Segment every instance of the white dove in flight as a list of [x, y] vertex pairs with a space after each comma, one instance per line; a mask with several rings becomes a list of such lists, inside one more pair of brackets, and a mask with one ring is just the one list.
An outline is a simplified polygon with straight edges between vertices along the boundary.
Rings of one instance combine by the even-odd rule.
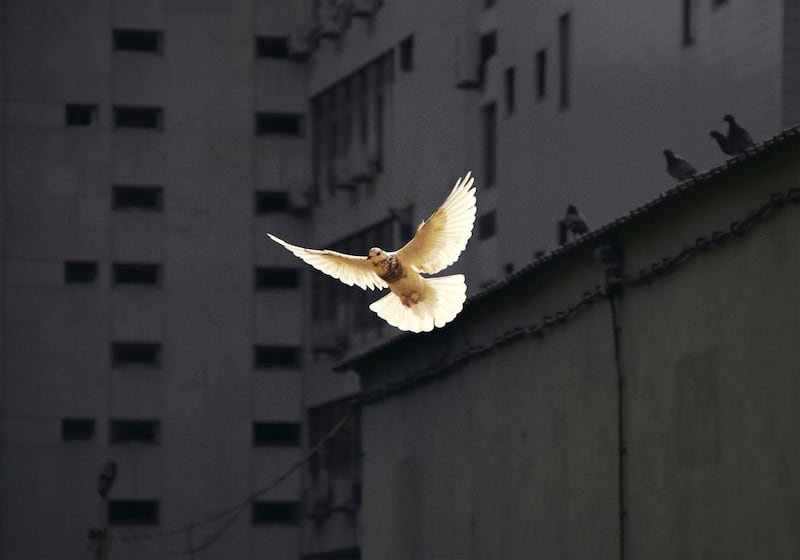
[[348, 285], [356, 285], [363, 289], [388, 288], [392, 291], [368, 307], [391, 325], [405, 331], [426, 332], [451, 322], [461, 310], [466, 297], [466, 282], [463, 274], [431, 278], [422, 277], [421, 274], [434, 274], [455, 263], [471, 236], [476, 214], [476, 196], [470, 171], [463, 179], [459, 178], [446, 200], [428, 219], [419, 225], [414, 237], [398, 251], [387, 252], [377, 247], [371, 248], [367, 257], [350, 255], [328, 250], [308, 249], [290, 244], [269, 233], [270, 238], [313, 267]]

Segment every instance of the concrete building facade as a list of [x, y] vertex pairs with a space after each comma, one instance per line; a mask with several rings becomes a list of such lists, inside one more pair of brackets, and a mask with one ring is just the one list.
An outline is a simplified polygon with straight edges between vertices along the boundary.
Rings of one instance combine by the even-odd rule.
[[[270, 1], [202, 2], [95, 0], [77, 3], [26, 0], [2, 2], [2, 363], [0, 462], [0, 557], [8, 559], [86, 558], [94, 554], [86, 533], [98, 524], [97, 472], [106, 460], [116, 460], [119, 473], [109, 496], [112, 558], [155, 558], [205, 545], [220, 522], [162, 539], [123, 540], [126, 535], [166, 531], [199, 520], [240, 501], [275, 478], [303, 454], [302, 359], [304, 327], [301, 313], [303, 273], [284, 255], [269, 255], [264, 231], [300, 232], [308, 206], [288, 192], [306, 179], [305, 66], [285, 40], [289, 30], [306, 21], [305, 5]], [[272, 492], [243, 507], [236, 523], [204, 552], [207, 558], [299, 558], [300, 477], [296, 474]]]
[[[800, 522], [800, 461], [796, 332], [800, 311], [795, 289], [800, 273], [800, 128], [795, 127], [734, 163], [717, 168], [511, 276], [507, 281], [476, 295], [452, 324], [425, 337], [404, 335], [348, 360], [362, 375], [361, 413], [364, 451], [363, 554], [370, 558], [729, 558], [796, 558], [800, 551], [796, 528]], [[595, 258], [601, 246], [613, 246], [618, 257], [609, 268]]]

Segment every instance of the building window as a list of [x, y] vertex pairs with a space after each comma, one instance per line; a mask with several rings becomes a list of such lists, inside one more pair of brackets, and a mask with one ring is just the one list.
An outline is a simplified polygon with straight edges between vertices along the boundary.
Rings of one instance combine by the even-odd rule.
[[130, 443], [134, 442], [147, 443], [157, 443], [159, 439], [160, 426], [160, 422], [151, 420], [112, 420], [110, 423], [110, 443]]
[[257, 267], [255, 270], [255, 285], [256, 289], [261, 290], [291, 288], [295, 288], [299, 287], [300, 281], [300, 270], [296, 268], [270, 267]]
[[112, 342], [112, 366], [119, 366], [141, 365], [150, 366], [156, 366], [160, 364], [161, 354], [161, 345], [158, 343], [144, 342]]
[[285, 59], [289, 57], [289, 43], [287, 37], [273, 36], [261, 36], [256, 38], [256, 56], [259, 58], [274, 58]]
[[547, 85], [547, 58], [546, 49], [537, 50], [535, 57], [535, 82], [536, 96], [537, 100], [541, 100], [545, 98]]
[[66, 283], [92, 283], [96, 280], [98, 272], [98, 266], [97, 262], [87, 261], [66, 261], [64, 264], [64, 278]]
[[479, 70], [481, 83], [484, 83], [486, 76], [485, 77], [486, 65], [489, 59], [496, 55], [497, 51], [497, 35], [496, 30], [488, 33], [481, 35], [480, 42], [480, 66]]
[[506, 113], [511, 115], [514, 111], [515, 105], [515, 69], [513, 66], [505, 69], [505, 97]]
[[153, 107], [118, 106], [114, 108], [114, 122], [116, 127], [123, 128], [135, 128], [158, 129], [162, 129], [162, 109]]
[[161, 31], [121, 29], [115, 29], [113, 32], [113, 40], [114, 50], [119, 51], [123, 51], [146, 52], [160, 54], [162, 51], [162, 35]]
[[159, 521], [159, 502], [151, 500], [110, 500], [108, 506], [108, 520], [111, 525], [157, 525]]
[[695, 0], [682, 0], [682, 40], [684, 46], [689, 46], [695, 43], [694, 22], [694, 13], [695, 5], [694, 7]]
[[65, 107], [65, 118], [66, 126], [73, 127], [88, 127], [94, 124], [97, 113], [97, 105], [85, 104], [67, 104]]
[[256, 135], [277, 135], [298, 136], [302, 135], [302, 115], [298, 114], [268, 113], [256, 113]]
[[63, 418], [61, 428], [62, 436], [62, 440], [67, 441], [84, 441], [93, 439], [95, 432], [95, 423], [94, 419], [78, 418]]
[[496, 123], [496, 104], [492, 103], [482, 108], [483, 148], [483, 180], [487, 188], [495, 186], [496, 182], [496, 154], [497, 146]]
[[296, 368], [300, 367], [301, 357], [300, 347], [292, 346], [262, 345], [257, 345], [254, 351], [254, 364], [255, 368]]
[[252, 441], [254, 446], [296, 446], [300, 445], [300, 437], [301, 429], [299, 423], [285, 422], [254, 422], [253, 426]]
[[137, 210], [158, 212], [163, 210], [163, 191], [162, 187], [150, 186], [124, 186], [118, 185], [113, 187], [112, 194], [112, 208], [117, 211], [130, 210]]
[[113, 263], [113, 282], [117, 285], [159, 285], [161, 276], [161, 265], [157, 264], [129, 263]]
[[414, 41], [413, 36], [410, 36], [400, 42], [400, 67], [401, 71], [406, 72], [413, 70], [414, 62]]
[[559, 104], [561, 109], [565, 109], [569, 107], [570, 101], [570, 68], [571, 46], [571, 17], [569, 13], [561, 15], [558, 22], [559, 38]]
[[252, 504], [252, 525], [279, 524], [286, 524], [295, 525], [299, 523], [299, 504], [296, 502], [275, 501], [263, 502], [256, 502]]
[[282, 191], [256, 191], [255, 196], [255, 205], [257, 214], [266, 214], [274, 212], [287, 212], [290, 208], [288, 192]]
[[496, 232], [496, 211], [492, 211], [486, 213], [479, 217], [478, 222], [478, 232], [480, 240], [484, 240], [495, 236]]

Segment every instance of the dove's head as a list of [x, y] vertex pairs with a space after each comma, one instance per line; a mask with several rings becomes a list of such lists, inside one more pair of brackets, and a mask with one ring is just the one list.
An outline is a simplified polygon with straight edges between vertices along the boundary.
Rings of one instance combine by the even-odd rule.
[[734, 117], [730, 114], [726, 114], [723, 118], [722, 120], [730, 124], [734, 124], [736, 122], [735, 121]]
[[663, 154], [669, 159], [673, 157], [674, 157], [674, 152], [668, 149], [664, 149], [666, 150], [663, 150]]
[[373, 266], [377, 267], [386, 262], [387, 259], [389, 258], [386, 252], [381, 249], [377, 247], [372, 247], [369, 251], [367, 258], [373, 265]]

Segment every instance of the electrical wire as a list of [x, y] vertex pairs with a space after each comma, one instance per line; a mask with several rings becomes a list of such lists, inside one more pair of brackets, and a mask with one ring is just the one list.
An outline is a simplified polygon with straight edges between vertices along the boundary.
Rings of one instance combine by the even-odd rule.
[[[110, 532], [109, 537], [113, 540], [124, 542], [159, 539], [186, 533], [189, 546], [179, 554], [188, 555], [193, 555], [211, 546], [232, 526], [234, 522], [245, 509], [258, 498], [269, 492], [281, 484], [319, 452], [328, 442], [341, 432], [351, 420], [353, 415], [352, 405], [346, 413], [329, 432], [310, 448], [308, 452], [268, 484], [254, 491], [242, 501], [211, 514], [201, 521], [190, 522], [173, 528], [141, 533], [126, 533]], [[216, 522], [227, 518], [223, 524], [200, 544], [196, 546], [192, 545], [193, 532], [196, 529]]]

